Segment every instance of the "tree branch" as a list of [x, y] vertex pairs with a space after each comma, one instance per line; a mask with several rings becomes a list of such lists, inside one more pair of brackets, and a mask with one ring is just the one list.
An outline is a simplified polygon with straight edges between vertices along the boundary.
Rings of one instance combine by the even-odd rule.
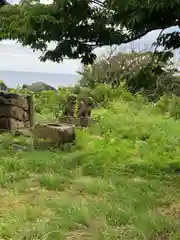
[[148, 33], [152, 31], [159, 30], [157, 29], [161, 30], [160, 34], [162, 34], [162, 30], [163, 31], [167, 28], [171, 27], [172, 25], [169, 24], [168, 26], [162, 26], [152, 27], [145, 30], [143, 32], [136, 35], [135, 36], [128, 39], [123, 42], [123, 44], [125, 44], [136, 40], [139, 39], [144, 36]]
[[0, 0], [0, 7], [4, 6], [5, 5], [10, 5], [9, 2], [8, 2], [5, 0]]
[[92, 0], [92, 3], [96, 4], [102, 7], [104, 7], [105, 6], [103, 2], [99, 0]]

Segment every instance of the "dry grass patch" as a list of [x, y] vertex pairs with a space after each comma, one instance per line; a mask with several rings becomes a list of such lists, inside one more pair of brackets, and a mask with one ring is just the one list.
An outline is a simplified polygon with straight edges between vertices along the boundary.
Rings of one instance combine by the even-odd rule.
[[168, 216], [178, 219], [180, 219], [180, 203], [171, 203], [173, 204], [169, 204], [163, 207], [160, 207], [158, 210], [159, 213], [164, 216], [168, 217]]
[[7, 190], [7, 189], [0, 188], [0, 214], [3, 215], [7, 212], [12, 211], [19, 209], [21, 209], [24, 205], [26, 203], [26, 199], [24, 195], [20, 195], [16, 193], [11, 190]]

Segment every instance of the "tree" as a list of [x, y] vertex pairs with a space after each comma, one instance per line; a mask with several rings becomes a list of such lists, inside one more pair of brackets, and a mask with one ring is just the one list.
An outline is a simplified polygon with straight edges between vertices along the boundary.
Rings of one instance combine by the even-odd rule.
[[[171, 60], [171, 55], [168, 51], [160, 60], [158, 54], [153, 56], [153, 52], [142, 52], [138, 53], [133, 51], [130, 53], [120, 53], [116, 55], [111, 55], [107, 57], [101, 59], [97, 61], [90, 66], [84, 67], [84, 71], [80, 72], [81, 76], [80, 85], [84, 87], [96, 88], [97, 85], [101, 84], [105, 84], [109, 85], [114, 88], [119, 87], [122, 82], [123, 82], [129, 91], [133, 94], [140, 92], [148, 96], [150, 100], [155, 100], [161, 95], [168, 92], [178, 93], [179, 95], [180, 83], [179, 79], [173, 75], [179, 71]], [[174, 90], [178, 89], [178, 91]]]
[[[180, 0], [171, 2], [166, 0], [103, 0], [55, 0], [52, 4], [46, 5], [42, 4], [37, 1], [23, 0], [20, 4], [12, 6], [8, 6], [0, 8], [0, 39], [16, 39], [25, 46], [29, 46], [34, 50], [42, 50], [41, 61], [49, 60], [59, 62], [66, 58], [76, 59], [80, 58], [84, 64], [92, 63], [96, 57], [92, 51], [96, 48], [101, 46], [128, 43], [141, 37], [153, 30], [160, 29], [164, 29], [177, 24], [180, 17]], [[180, 38], [178, 33], [174, 32], [169, 35], [163, 35], [159, 38], [158, 43], [168, 49], [174, 48], [178, 48], [180, 44]], [[55, 45], [54, 49], [49, 49], [49, 43], [53, 41]]]
[[0, 7], [10, 4], [5, 0], [0, 0]]
[[96, 85], [100, 83], [104, 83], [116, 87], [120, 85], [121, 81], [125, 81], [126, 80], [131, 76], [133, 76], [138, 73], [141, 69], [149, 64], [152, 58], [152, 53], [150, 52], [142, 53], [133, 52], [129, 53], [119, 53], [116, 55], [111, 55], [104, 58], [102, 58], [98, 61], [97, 61], [90, 66], [85, 67], [83, 72], [78, 73], [82, 76], [80, 81], [80, 85], [83, 86], [87, 86], [92, 88], [96, 86]]

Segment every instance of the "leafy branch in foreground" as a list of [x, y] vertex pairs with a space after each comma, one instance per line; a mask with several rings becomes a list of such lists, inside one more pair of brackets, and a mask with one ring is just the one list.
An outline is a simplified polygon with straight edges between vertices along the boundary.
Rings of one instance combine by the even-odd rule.
[[[0, 12], [0, 39], [16, 39], [25, 46], [29, 46], [34, 50], [41, 50], [43, 55], [39, 58], [43, 61], [50, 60], [55, 62], [59, 62], [66, 58], [77, 59], [81, 59], [84, 64], [92, 64], [97, 56], [92, 52], [95, 48], [107, 45], [119, 45], [123, 43], [128, 43], [141, 37], [153, 30], [160, 29], [164, 29], [174, 25], [177, 19], [180, 19], [180, 5], [179, 1], [174, 1], [170, 5], [170, 1], [164, 0], [157, 1], [155, 0], [121, 0], [107, 0], [103, 1], [99, 0], [56, 0], [51, 4], [45, 5], [38, 2], [24, 1], [17, 5], [1, 7]], [[162, 41], [161, 44], [169, 49], [179, 47], [180, 38], [177, 38], [169, 43]], [[54, 42], [54, 49], [49, 49], [49, 43]], [[167, 38], [164, 34], [162, 39]]]
[[7, 5], [9, 5], [9, 3], [5, 0], [0, 0], [0, 7]]

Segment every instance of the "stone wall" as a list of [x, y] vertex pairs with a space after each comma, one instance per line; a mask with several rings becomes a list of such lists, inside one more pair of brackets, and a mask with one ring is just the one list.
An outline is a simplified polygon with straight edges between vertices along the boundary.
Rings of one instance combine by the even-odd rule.
[[5, 130], [9, 131], [13, 130], [17, 130], [31, 127], [33, 124], [32, 116], [33, 114], [33, 107], [31, 106], [33, 103], [32, 98], [31, 96], [15, 94], [15, 93], [0, 92], [0, 130]]

